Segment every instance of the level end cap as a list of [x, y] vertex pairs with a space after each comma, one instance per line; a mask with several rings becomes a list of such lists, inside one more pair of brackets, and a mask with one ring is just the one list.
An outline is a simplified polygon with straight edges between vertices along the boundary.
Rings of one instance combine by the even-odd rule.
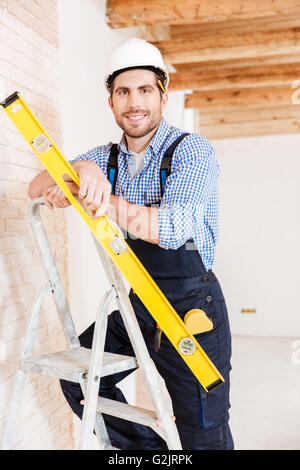
[[209, 392], [216, 389], [218, 387], [222, 385], [225, 381], [221, 379], [218, 379], [218, 380], [212, 383], [206, 387], [207, 391], [208, 392]]
[[17, 91], [15, 92], [3, 100], [0, 104], [4, 108], [8, 107], [8, 106], [18, 99], [19, 99], [19, 92]]

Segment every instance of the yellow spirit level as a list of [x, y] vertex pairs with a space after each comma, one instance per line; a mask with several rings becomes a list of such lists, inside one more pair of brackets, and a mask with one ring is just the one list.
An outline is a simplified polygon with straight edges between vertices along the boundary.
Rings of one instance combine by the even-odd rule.
[[91, 218], [72, 194], [62, 176], [66, 174], [80, 187], [80, 183], [78, 175], [70, 164], [65, 158], [31, 112], [19, 93], [15, 92], [0, 103], [6, 113], [18, 129], [67, 198], [88, 225], [92, 232], [132, 287], [135, 292], [168, 338], [187, 365], [204, 388], [208, 392], [224, 382], [223, 378], [212, 362], [200, 346], [180, 317], [136, 256], [120, 233], [109, 218], [105, 215], [97, 219]]

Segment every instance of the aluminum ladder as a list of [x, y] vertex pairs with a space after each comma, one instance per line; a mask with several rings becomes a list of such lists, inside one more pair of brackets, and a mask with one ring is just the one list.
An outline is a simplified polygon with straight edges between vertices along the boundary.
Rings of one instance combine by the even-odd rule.
[[[118, 269], [94, 236], [94, 240], [108, 280], [111, 287], [104, 295], [97, 308], [92, 350], [81, 347], [74, 325], [65, 293], [63, 289], [40, 213], [40, 205], [44, 203], [44, 198], [38, 198], [30, 202], [29, 211], [29, 219], [33, 234], [39, 249], [42, 262], [49, 280], [39, 293], [34, 301], [23, 344], [23, 350], [15, 379], [15, 383], [7, 411], [7, 417], [1, 444], [3, 450], [10, 449], [27, 373], [32, 372], [72, 381], [80, 384], [85, 399], [78, 448], [82, 450], [87, 449], [89, 437], [95, 432], [101, 450], [113, 450], [102, 415], [103, 413], [148, 426], [164, 439], [169, 450], [182, 450], [177, 429], [167, 405], [165, 396], [161, 387], [157, 370], [148, 352], [123, 280]], [[140, 366], [156, 411], [145, 409], [98, 396], [99, 384], [102, 377], [119, 372], [136, 368]], [[51, 354], [33, 356], [32, 352], [41, 309], [45, 298], [51, 292], [60, 318], [69, 349]], [[104, 348], [107, 326], [107, 317], [110, 312], [110, 304], [115, 299], [135, 353], [135, 357], [126, 356], [104, 352]], [[162, 423], [162, 427], [157, 427], [157, 419]]]

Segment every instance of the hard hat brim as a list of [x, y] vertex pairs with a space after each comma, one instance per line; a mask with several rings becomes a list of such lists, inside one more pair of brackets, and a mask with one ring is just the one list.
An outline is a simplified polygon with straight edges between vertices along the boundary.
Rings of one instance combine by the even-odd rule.
[[116, 77], [122, 73], [127, 71], [130, 70], [139, 69], [143, 69], [151, 71], [157, 75], [158, 75], [162, 82], [165, 88], [167, 87], [168, 76], [166, 75], [165, 71], [158, 67], [157, 67], [146, 65], [145, 66], [141, 65], [142, 66], [133, 66], [124, 68], [116, 71], [107, 77], [105, 81], [106, 86], [108, 90], [110, 89], [113, 82]]

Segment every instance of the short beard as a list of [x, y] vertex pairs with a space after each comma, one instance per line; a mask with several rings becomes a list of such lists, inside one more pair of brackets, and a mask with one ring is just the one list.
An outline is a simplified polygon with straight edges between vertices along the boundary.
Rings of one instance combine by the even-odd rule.
[[116, 121], [119, 127], [124, 131], [125, 135], [126, 135], [131, 138], [138, 138], [143, 137], [150, 133], [156, 128], [158, 127], [161, 121], [161, 116], [160, 118], [156, 124], [152, 122], [150, 122], [149, 126], [144, 130], [141, 129], [140, 133], [138, 135], [136, 134], [130, 134], [129, 131], [126, 130], [126, 126], [123, 126], [121, 121], [118, 120]]
[[148, 129], [144, 132], [142, 132], [142, 133], [138, 135], [134, 135], [130, 134], [123, 128], [122, 128], [125, 134], [130, 137], [133, 138], [138, 138], [143, 137], [150, 133], [157, 127], [159, 126], [157, 125], [152, 126], [154, 127], [148, 127]]

